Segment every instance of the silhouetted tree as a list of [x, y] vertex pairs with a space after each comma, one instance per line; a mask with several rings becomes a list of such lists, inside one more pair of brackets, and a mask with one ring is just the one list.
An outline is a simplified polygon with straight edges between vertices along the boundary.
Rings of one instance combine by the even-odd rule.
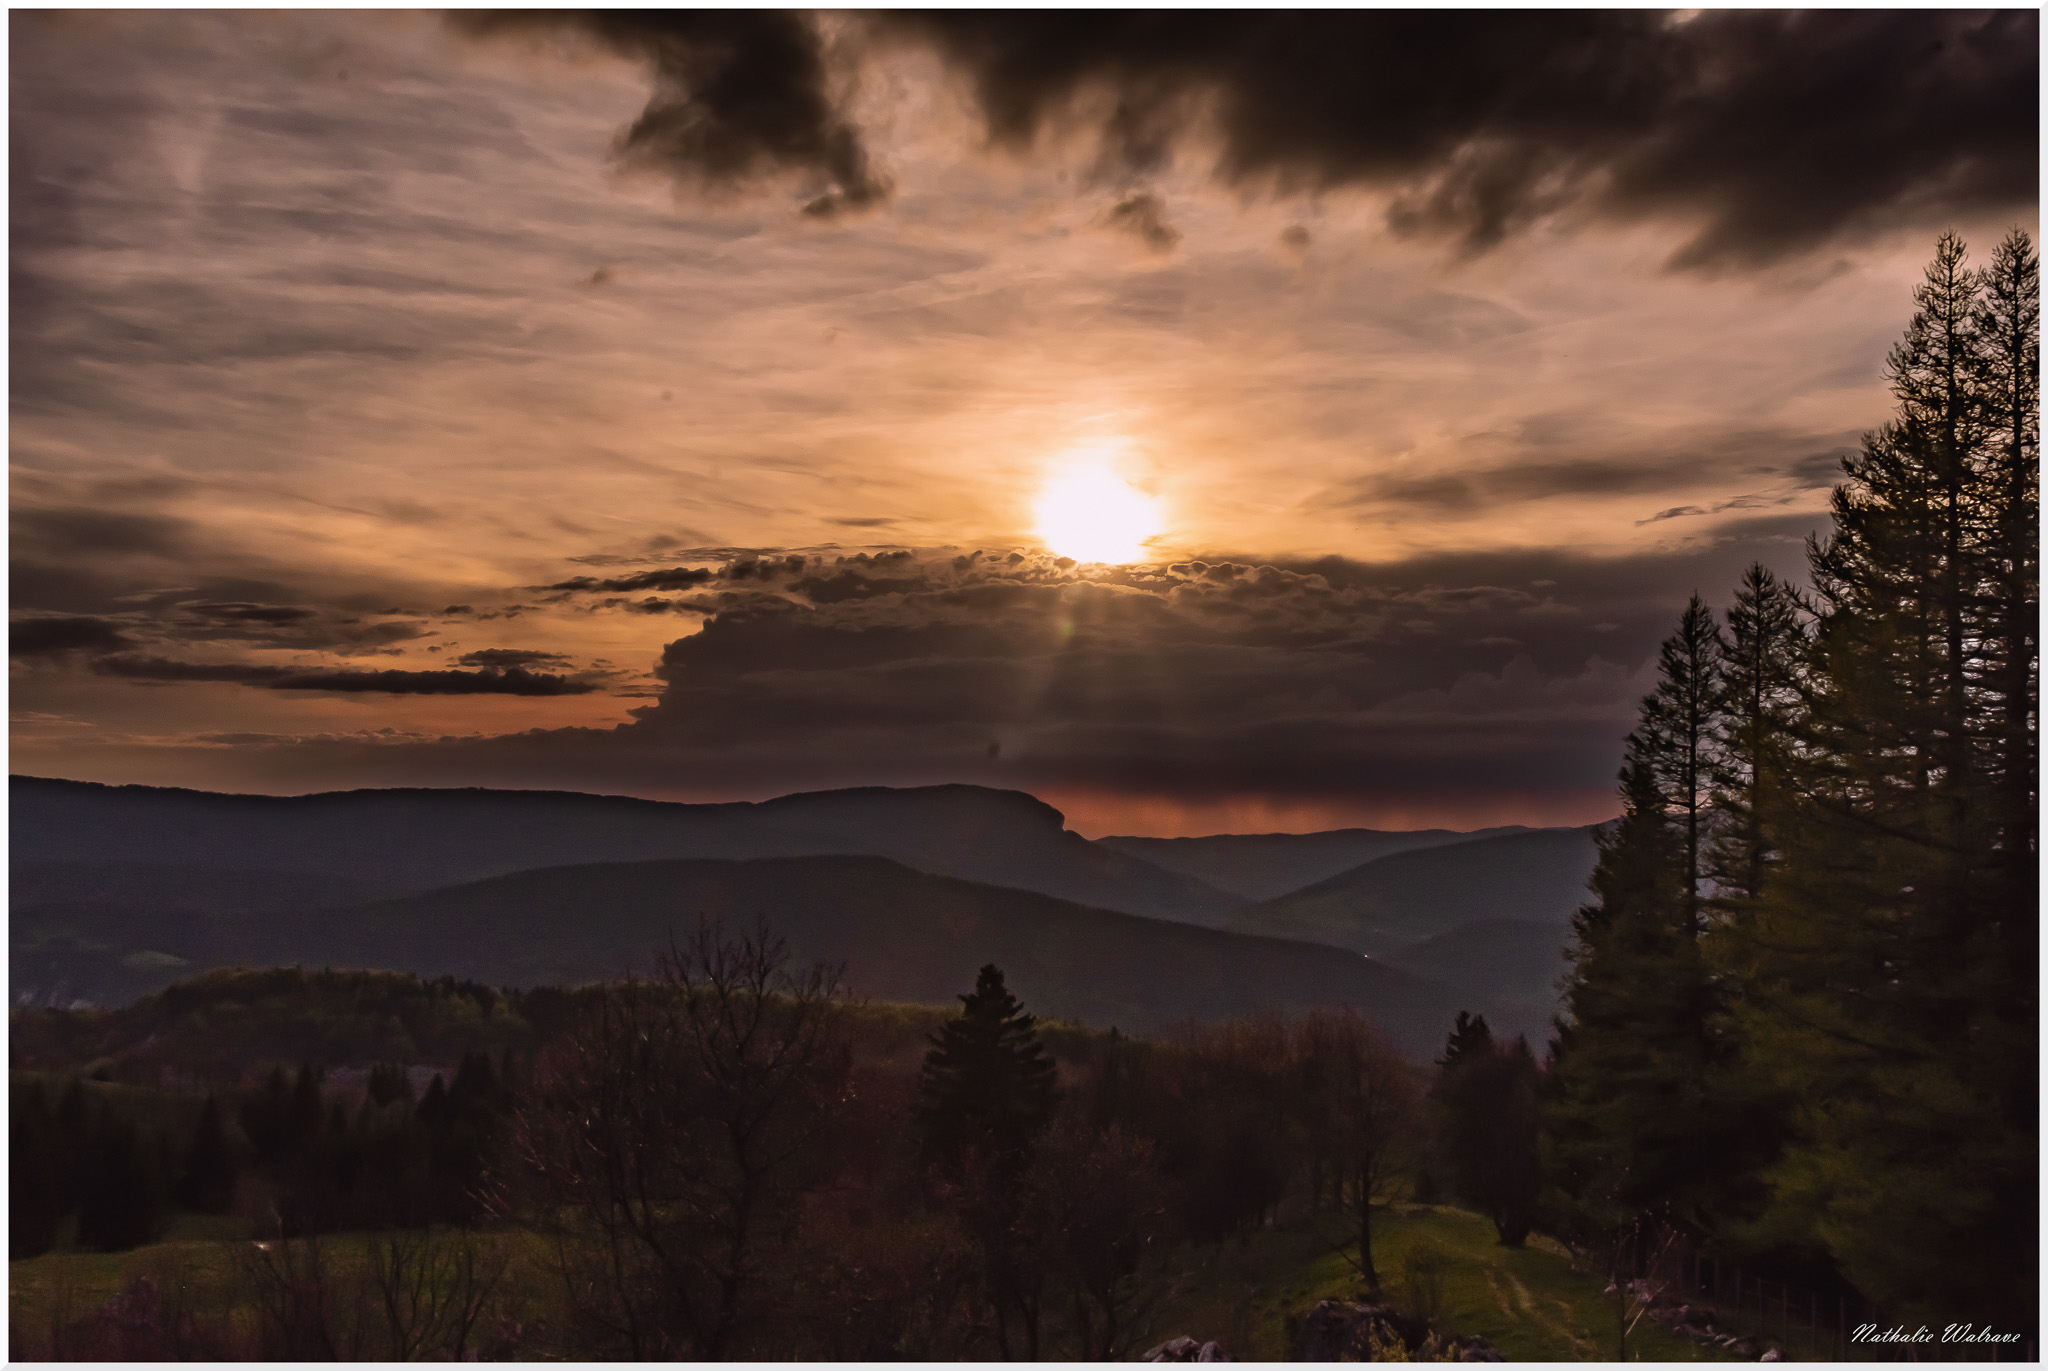
[[973, 993], [962, 995], [963, 1011], [944, 1025], [926, 1056], [919, 1082], [919, 1120], [928, 1156], [946, 1165], [959, 1167], [971, 1151], [983, 1152], [1004, 1166], [1020, 1165], [1031, 1144], [1052, 1118], [1057, 1070], [1035, 1032], [1035, 1019], [1006, 988], [1001, 971], [992, 964], [982, 967]]
[[1445, 1054], [1436, 1060], [1439, 1067], [1448, 1068], [1458, 1065], [1469, 1056], [1484, 1053], [1493, 1048], [1492, 1034], [1483, 1016], [1474, 1016], [1462, 1010], [1457, 1013], [1452, 1031], [1447, 1039]]
[[1810, 548], [1816, 610], [1796, 768], [1798, 798], [1784, 825], [1784, 859], [1768, 880], [1747, 930], [1745, 1024], [1751, 1067], [1796, 1101], [1784, 1154], [1770, 1173], [1780, 1222], [1823, 1244], [1864, 1294], [1931, 1317], [2018, 1322], [2034, 1316], [2037, 1264], [2038, 1050], [2036, 785], [2038, 563], [2037, 264], [2024, 234], [2008, 239], [1987, 275], [1968, 271], [1961, 240], [1945, 235], [1915, 297], [1916, 315], [1888, 363], [1898, 407], [1893, 421], [1867, 436], [1833, 495], [1834, 533]]
[[1022, 1221], [1021, 1177], [1034, 1143], [1050, 1122], [1055, 1102], [1056, 1068], [1037, 1036], [1035, 1019], [1006, 988], [1001, 971], [992, 964], [982, 967], [973, 992], [961, 996], [963, 1011], [944, 1025], [925, 1058], [918, 1085], [917, 1111], [923, 1154], [933, 1165], [981, 1253], [998, 1342], [1006, 1360], [1012, 1353], [1010, 1322], [1014, 1313], [1022, 1333], [1026, 1360], [1036, 1360], [1045, 1271]]
[[1298, 1029], [1301, 1051], [1318, 1059], [1317, 1075], [1327, 1093], [1327, 1125], [1332, 1131], [1340, 1174], [1339, 1195], [1348, 1215], [1358, 1252], [1355, 1263], [1366, 1288], [1377, 1290], [1379, 1279], [1372, 1252], [1372, 1208], [1388, 1199], [1395, 1174], [1395, 1147], [1415, 1102], [1416, 1086], [1406, 1067], [1374, 1027], [1349, 1009], [1335, 1013], [1318, 1011], [1305, 1017]]
[[226, 1213], [232, 1203], [239, 1169], [225, 1134], [219, 1105], [215, 1095], [209, 1094], [205, 1100], [192, 1144], [184, 1157], [177, 1194], [178, 1202], [186, 1208], [209, 1213]]
[[32, 1081], [11, 1091], [9, 1130], [9, 1185], [10, 1260], [19, 1260], [46, 1252], [54, 1244], [57, 1227], [66, 1209], [61, 1176], [57, 1122], [40, 1081]]
[[1519, 1036], [1512, 1045], [1500, 1046], [1491, 1040], [1446, 1056], [1431, 1093], [1442, 1114], [1441, 1150], [1450, 1161], [1453, 1184], [1460, 1198], [1492, 1219], [1500, 1243], [1512, 1247], [1521, 1246], [1534, 1224], [1541, 1180], [1538, 1102], [1539, 1071], [1525, 1039]]
[[371, 1068], [367, 1084], [368, 1098], [379, 1107], [401, 1100], [411, 1102], [413, 1095], [410, 1080], [404, 1067], [394, 1064], [378, 1064]]
[[730, 941], [713, 925], [703, 925], [684, 949], [663, 953], [655, 981], [605, 989], [595, 997], [590, 1016], [542, 1066], [517, 1111], [515, 1137], [538, 1211], [557, 1243], [574, 1319], [599, 1348], [633, 1357], [714, 1359], [741, 1354], [800, 1286], [800, 1274], [777, 1265], [805, 1223], [805, 1199], [829, 1179], [837, 1162], [833, 1137], [846, 1108], [849, 1065], [840, 976], [824, 966], [792, 973], [787, 943], [762, 929]]
[[109, 1114], [102, 1114], [96, 1121], [80, 1161], [79, 1244], [103, 1251], [122, 1251], [147, 1243], [155, 1238], [161, 1219], [161, 1178], [134, 1126]]

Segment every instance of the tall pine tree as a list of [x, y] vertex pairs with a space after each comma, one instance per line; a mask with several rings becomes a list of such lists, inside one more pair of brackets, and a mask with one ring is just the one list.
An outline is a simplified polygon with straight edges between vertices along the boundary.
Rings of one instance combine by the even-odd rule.
[[2030, 243], [2009, 239], [1988, 279], [1967, 269], [1960, 240], [1941, 240], [1906, 336], [1889, 359], [1898, 414], [1866, 439], [1833, 497], [1834, 535], [1810, 548], [1818, 619], [1807, 656], [1791, 803], [1781, 822], [1783, 859], [1759, 893], [1746, 931], [1743, 1024], [1752, 1066], [1789, 1097], [1792, 1135], [1771, 1176], [1780, 1206], [1794, 1212], [1863, 1293], [1909, 1315], [2014, 1323], [2034, 1316], [2037, 1136], [2031, 1094], [2036, 1063], [2032, 812], [2037, 673], [2031, 631], [2038, 513], [2019, 476], [2037, 457], [2026, 370], [2038, 306]]
[[1706, 858], [1706, 873], [1714, 886], [1714, 923], [1740, 919], [1742, 906], [1760, 895], [1769, 869], [1781, 858], [1780, 816], [1789, 799], [1793, 732], [1801, 715], [1800, 668], [1805, 641], [1803, 603], [1798, 593], [1759, 563], [1748, 567], [1727, 615], [1727, 644], [1721, 660], [1721, 686], [1709, 779], [1716, 830]]

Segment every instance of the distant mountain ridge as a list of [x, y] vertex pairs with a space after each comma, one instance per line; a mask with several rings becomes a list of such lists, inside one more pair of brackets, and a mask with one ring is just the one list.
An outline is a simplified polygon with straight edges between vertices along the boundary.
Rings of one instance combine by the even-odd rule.
[[1597, 860], [1596, 825], [1582, 828], [1532, 830], [1390, 854], [1308, 887], [1238, 912], [1227, 925], [1233, 930], [1312, 939], [1382, 958], [1467, 924], [1514, 920], [1566, 928], [1574, 911], [1591, 899], [1587, 884]]
[[521, 870], [590, 862], [818, 855], [875, 855], [935, 874], [1024, 889], [1124, 912], [1215, 926], [1248, 902], [1196, 880], [1097, 845], [1065, 829], [1060, 812], [1027, 794], [962, 785], [896, 789], [878, 787], [798, 794], [758, 803], [685, 804], [570, 792], [469, 789], [358, 790], [281, 798], [18, 777], [10, 777], [10, 836], [14, 862], [122, 862], [306, 873], [373, 881], [396, 890], [426, 890]]
[[[360, 965], [538, 986], [614, 976], [705, 915], [771, 919], [805, 954], [850, 962], [868, 995], [949, 1002], [985, 960], [1021, 969], [1047, 1012], [1133, 1028], [1320, 1004], [1359, 1004], [1419, 1045], [1461, 1007], [1539, 1032], [1553, 1007], [1557, 957], [1594, 860], [1591, 829], [1373, 832], [1088, 841], [1065, 829], [1060, 812], [1028, 795], [969, 786], [824, 791], [757, 803], [693, 805], [562, 792], [412, 789], [270, 797], [11, 777], [10, 993], [16, 1003], [124, 1003], [211, 965]], [[1256, 903], [1242, 895], [1312, 876], [1315, 881]]]
[[1529, 831], [1524, 826], [1512, 825], [1466, 832], [1441, 829], [1394, 831], [1353, 828], [1300, 834], [1280, 833], [1172, 838], [1110, 836], [1094, 840], [1097, 844], [1134, 856], [1167, 870], [1196, 878], [1218, 889], [1258, 901], [1273, 899], [1325, 880], [1376, 859], [1402, 851], [1461, 843], [1498, 835]]

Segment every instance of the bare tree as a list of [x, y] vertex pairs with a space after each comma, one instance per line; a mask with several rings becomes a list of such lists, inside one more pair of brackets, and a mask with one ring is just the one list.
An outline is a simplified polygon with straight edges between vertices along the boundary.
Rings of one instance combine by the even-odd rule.
[[1109, 1361], [1128, 1349], [1121, 1345], [1126, 1307], [1132, 1292], [1128, 1280], [1146, 1253], [1159, 1245], [1165, 1236], [1166, 1200], [1150, 1144], [1128, 1135], [1116, 1124], [1097, 1132], [1070, 1118], [1055, 1125], [1039, 1146], [1026, 1179], [1025, 1223], [1033, 1232], [1051, 1274], [1069, 1286], [1074, 1298], [1079, 1361]]
[[1375, 1027], [1351, 1010], [1315, 1011], [1297, 1027], [1298, 1052], [1317, 1059], [1303, 1075], [1318, 1081], [1327, 1095], [1317, 1112], [1332, 1135], [1334, 1157], [1341, 1174], [1339, 1195], [1351, 1222], [1358, 1253], [1354, 1262], [1367, 1289], [1378, 1289], [1379, 1279], [1372, 1257], [1372, 1207], [1387, 1200], [1396, 1146], [1418, 1091], [1409, 1072]]
[[1628, 1339], [1640, 1321], [1663, 1293], [1668, 1283], [1662, 1273], [1677, 1237], [1676, 1231], [1647, 1215], [1640, 1214], [1605, 1231], [1591, 1254], [1608, 1276], [1605, 1295], [1617, 1325], [1617, 1361], [1629, 1361]]
[[251, 1243], [238, 1249], [238, 1265], [243, 1284], [255, 1297], [260, 1355], [266, 1360], [293, 1361], [363, 1360], [366, 1350], [365, 1290], [343, 1278], [319, 1236], [286, 1236]]
[[776, 1273], [771, 1258], [794, 1239], [804, 1197], [826, 1181], [831, 1164], [830, 1131], [847, 1100], [849, 1069], [841, 975], [823, 965], [792, 973], [788, 944], [762, 927], [731, 940], [715, 925], [703, 924], [684, 947], [661, 955], [655, 979], [603, 990], [589, 1017], [547, 1064], [514, 1124], [518, 1150], [551, 1226], [572, 1309], [590, 1331], [635, 1359], [731, 1357]]
[[398, 1361], [437, 1359], [442, 1356], [462, 1361], [471, 1338], [504, 1277], [509, 1259], [487, 1237], [471, 1232], [437, 1232], [426, 1229], [398, 1229], [375, 1237], [368, 1246], [369, 1276], [384, 1320], [387, 1340], [383, 1359]]

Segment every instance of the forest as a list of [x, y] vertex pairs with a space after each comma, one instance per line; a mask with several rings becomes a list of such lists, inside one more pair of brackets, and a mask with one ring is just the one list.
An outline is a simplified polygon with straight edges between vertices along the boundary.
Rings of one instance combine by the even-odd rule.
[[1483, 1217], [1504, 1248], [1557, 1242], [1613, 1296], [1616, 1354], [1671, 1273], [1732, 1261], [1878, 1325], [1969, 1325], [2038, 1337], [2038, 256], [2017, 230], [1978, 269], [1944, 236], [1888, 364], [1897, 409], [1847, 460], [1804, 587], [1752, 566], [1721, 614], [1696, 595], [1664, 646], [1620, 773], [1621, 817], [1605, 829], [1551, 1037], [1505, 1041], [1461, 1013], [1433, 1063], [1408, 1061], [1355, 1009], [1263, 1016], [1142, 1037], [1034, 1019], [991, 964], [951, 1009], [864, 1003], [846, 992], [842, 968], [800, 965], [771, 928], [703, 924], [663, 952], [647, 980], [521, 991], [378, 972], [216, 971], [119, 1011], [16, 1010], [11, 1021], [10, 1257], [135, 1249], [210, 1215], [234, 1299], [182, 1299], [163, 1280], [10, 1328], [16, 1355], [89, 1358], [1121, 1359], [1144, 1352], [1141, 1313], [1169, 1258], [1285, 1228], [1311, 1233], [1348, 1264], [1358, 1298], [1399, 1306], [1400, 1345], [1375, 1339], [1368, 1354], [1456, 1358], [1461, 1332], [1432, 1301], [1427, 1269], [1375, 1262], [1376, 1234], [1402, 1205], [1449, 1205]]

